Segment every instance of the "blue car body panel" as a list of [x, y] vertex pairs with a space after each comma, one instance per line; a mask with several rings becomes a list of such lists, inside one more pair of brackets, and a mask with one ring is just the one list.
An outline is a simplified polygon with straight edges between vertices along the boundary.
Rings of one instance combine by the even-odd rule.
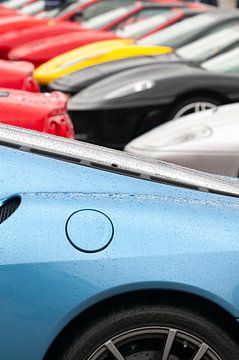
[[[0, 184], [0, 201], [19, 193], [21, 197], [21, 205], [8, 219], [1, 224], [0, 241], [0, 309], [1, 314], [0, 335], [0, 359], [13, 360], [19, 354], [18, 358], [26, 360], [38, 360], [42, 359], [53, 340], [66, 325], [84, 310], [97, 303], [114, 295], [136, 290], [151, 289], [169, 289], [194, 294], [209, 300], [223, 308], [235, 318], [239, 318], [239, 246], [238, 235], [239, 198], [202, 192], [127, 176], [0, 146], [1, 161]], [[112, 240], [104, 250], [88, 253], [80, 251], [70, 242], [66, 232], [67, 222], [72, 215], [84, 210], [97, 212], [104, 215], [111, 221], [113, 229]], [[87, 216], [86, 224], [83, 228], [84, 234], [76, 227], [72, 228], [71, 236], [79, 242], [87, 235]], [[107, 234], [93, 220], [93, 225], [89, 220], [89, 227], [95, 236], [102, 230], [107, 241]]]

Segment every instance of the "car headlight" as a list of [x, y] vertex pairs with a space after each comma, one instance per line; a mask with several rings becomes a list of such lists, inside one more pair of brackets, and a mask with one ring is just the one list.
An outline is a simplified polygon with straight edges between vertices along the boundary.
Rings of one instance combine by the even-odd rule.
[[116, 90], [111, 92], [111, 93], [106, 95], [105, 98], [107, 100], [126, 96], [131, 94], [140, 92], [148, 90], [154, 87], [155, 86], [155, 82], [154, 80], [146, 79], [148, 80], [143, 80], [133, 84], [127, 85]]

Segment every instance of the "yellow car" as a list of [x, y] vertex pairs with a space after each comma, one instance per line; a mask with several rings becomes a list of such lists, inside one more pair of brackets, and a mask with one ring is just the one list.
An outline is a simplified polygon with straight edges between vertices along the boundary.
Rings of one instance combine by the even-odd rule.
[[54, 58], [40, 66], [35, 70], [34, 75], [39, 84], [46, 85], [60, 77], [61, 77], [75, 71], [101, 63], [126, 58], [164, 54], [168, 54], [172, 52], [172, 49], [168, 47], [150, 46], [141, 46], [136, 44], [134, 40], [130, 39], [124, 39], [120, 40], [111, 40], [99, 42], [88, 45], [72, 50]]

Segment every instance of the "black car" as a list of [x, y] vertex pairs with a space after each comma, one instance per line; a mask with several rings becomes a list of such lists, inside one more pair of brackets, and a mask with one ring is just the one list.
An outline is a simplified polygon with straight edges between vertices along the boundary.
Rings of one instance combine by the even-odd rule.
[[68, 109], [74, 124], [75, 130], [78, 138], [91, 142], [116, 148], [121, 148], [133, 138], [171, 119], [195, 112], [211, 108], [217, 105], [239, 101], [239, 46], [232, 50], [208, 61], [199, 66], [187, 64], [157, 64], [124, 71], [100, 81], [80, 92], [69, 100]]
[[168, 55], [146, 56], [131, 58], [127, 58], [103, 63], [79, 70], [59, 78], [55, 80], [49, 84], [49, 90], [55, 90], [62, 91], [70, 95], [74, 95], [75, 94], [98, 81], [110, 76], [121, 72], [130, 69], [134, 69], [138, 67], [145, 66], [149, 66], [157, 64], [163, 62], [167, 62], [172, 61], [181, 63], [183, 61], [175, 54], [170, 54]]

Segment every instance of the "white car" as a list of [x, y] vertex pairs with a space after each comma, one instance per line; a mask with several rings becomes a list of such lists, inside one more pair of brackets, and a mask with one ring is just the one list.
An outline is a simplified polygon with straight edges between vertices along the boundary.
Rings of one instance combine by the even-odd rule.
[[130, 153], [138, 154], [142, 156], [149, 157], [207, 172], [223, 175], [239, 177], [239, 103], [234, 103], [183, 117], [179, 119], [173, 120], [158, 127], [144, 134], [127, 144], [124, 150]]

